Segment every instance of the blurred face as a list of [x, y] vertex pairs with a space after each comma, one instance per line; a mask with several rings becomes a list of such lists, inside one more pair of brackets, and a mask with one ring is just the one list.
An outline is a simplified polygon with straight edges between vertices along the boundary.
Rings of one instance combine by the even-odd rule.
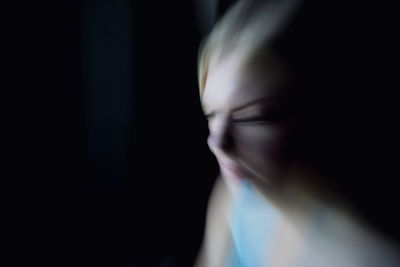
[[244, 60], [234, 55], [229, 56], [209, 67], [207, 78], [202, 98], [202, 102], [205, 114], [208, 118], [210, 134], [208, 138], [208, 145], [217, 158], [223, 178], [230, 183], [237, 184], [241, 179], [246, 178], [256, 183], [267, 187], [279, 184], [290, 161], [288, 147], [292, 124], [290, 113], [287, 107], [288, 76], [279, 60], [271, 54], [267, 58], [266, 62], [261, 65], [249, 60]]

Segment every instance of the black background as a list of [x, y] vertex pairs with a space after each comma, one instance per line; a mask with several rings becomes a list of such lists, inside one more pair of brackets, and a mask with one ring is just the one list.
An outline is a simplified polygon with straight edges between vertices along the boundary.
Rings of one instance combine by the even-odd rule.
[[148, 1], [112, 0], [88, 1], [59, 1], [4, 4], [5, 19], [3, 41], [5, 48], [4, 96], [5, 119], [8, 123], [3, 125], [5, 159], [3, 163], [4, 198], [3, 221], [5, 255], [10, 257], [12, 265], [20, 265], [19, 260], [34, 264], [39, 260], [51, 265], [88, 266], [191, 266], [202, 240], [208, 195], [218, 170], [206, 143], [207, 125], [202, 113], [197, 88], [197, 63], [198, 45], [204, 33], [198, 27], [194, 3], [190, 1]]

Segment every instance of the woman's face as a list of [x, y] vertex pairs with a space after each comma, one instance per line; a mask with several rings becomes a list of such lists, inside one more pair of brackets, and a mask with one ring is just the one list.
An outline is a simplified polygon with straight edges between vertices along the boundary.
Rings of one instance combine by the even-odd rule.
[[239, 57], [230, 56], [209, 67], [202, 100], [204, 111], [208, 119], [210, 134], [208, 138], [208, 145], [217, 158], [222, 176], [230, 183], [236, 183], [243, 178], [247, 178], [255, 182], [266, 186], [280, 184], [283, 171], [289, 162], [290, 156], [288, 150], [289, 136], [292, 125], [291, 114], [287, 108], [288, 76], [279, 60], [271, 54], [263, 64], [258, 64], [249, 60], [243, 60]]

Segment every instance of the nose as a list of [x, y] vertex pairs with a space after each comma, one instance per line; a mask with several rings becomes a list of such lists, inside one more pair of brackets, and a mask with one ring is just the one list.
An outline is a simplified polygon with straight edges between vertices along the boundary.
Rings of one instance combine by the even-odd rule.
[[226, 115], [218, 115], [211, 119], [209, 125], [209, 129], [210, 133], [207, 141], [210, 148], [213, 153], [218, 154], [222, 152], [226, 154], [228, 152], [232, 150], [234, 142], [233, 141], [231, 120], [230, 116]]

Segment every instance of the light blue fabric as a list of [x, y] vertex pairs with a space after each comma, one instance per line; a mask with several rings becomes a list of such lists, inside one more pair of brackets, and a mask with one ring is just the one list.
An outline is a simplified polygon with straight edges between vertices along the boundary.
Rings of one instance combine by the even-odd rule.
[[276, 230], [276, 224], [280, 215], [277, 211], [260, 193], [256, 191], [252, 184], [246, 179], [244, 179], [241, 186], [238, 196], [235, 202], [229, 224], [231, 229], [233, 240], [233, 245], [230, 257], [224, 267], [265, 267], [266, 252], [270, 250], [272, 236]]

